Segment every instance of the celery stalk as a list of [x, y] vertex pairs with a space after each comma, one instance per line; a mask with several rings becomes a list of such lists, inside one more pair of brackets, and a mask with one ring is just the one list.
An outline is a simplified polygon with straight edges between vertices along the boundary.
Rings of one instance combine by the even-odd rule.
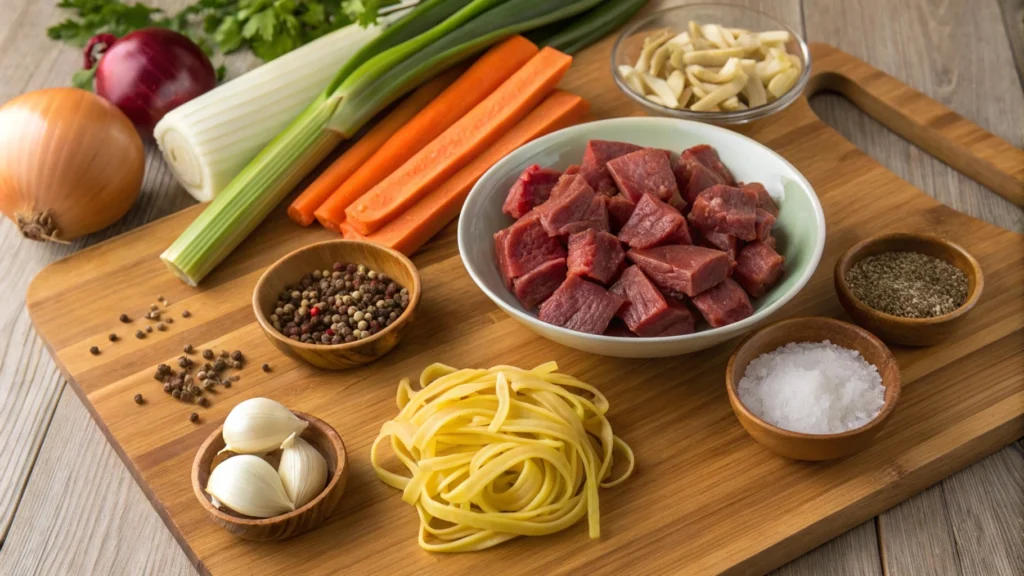
[[231, 182], [192, 223], [160, 257], [177, 276], [190, 285], [195, 286], [251, 233], [284, 197], [344, 139], [340, 135], [323, 129], [332, 109], [324, 105], [326, 97], [321, 94], [314, 103], [273, 140]]

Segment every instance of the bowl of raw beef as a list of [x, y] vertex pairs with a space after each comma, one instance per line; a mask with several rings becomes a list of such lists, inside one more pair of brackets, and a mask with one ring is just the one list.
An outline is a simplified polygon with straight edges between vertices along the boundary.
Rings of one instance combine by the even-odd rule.
[[587, 352], [618, 357], [650, 358], [685, 354], [705, 349], [751, 330], [795, 297], [808, 282], [821, 259], [825, 237], [825, 216], [812, 186], [791, 164], [762, 144], [726, 129], [697, 122], [665, 118], [619, 118], [570, 127], [533, 141], [502, 159], [478, 181], [465, 202], [458, 225], [458, 241], [463, 262], [476, 284], [506, 313], [546, 339]]

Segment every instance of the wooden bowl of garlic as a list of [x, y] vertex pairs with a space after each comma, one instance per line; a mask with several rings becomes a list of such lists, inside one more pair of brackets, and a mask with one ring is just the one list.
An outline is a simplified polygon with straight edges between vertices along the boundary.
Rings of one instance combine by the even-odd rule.
[[191, 476], [194, 494], [213, 521], [240, 538], [257, 541], [286, 539], [318, 527], [333, 513], [343, 494], [348, 476], [347, 453], [342, 439], [330, 425], [312, 415], [290, 410], [275, 401], [264, 398], [253, 398], [236, 405], [225, 421], [201, 446], [193, 463]]

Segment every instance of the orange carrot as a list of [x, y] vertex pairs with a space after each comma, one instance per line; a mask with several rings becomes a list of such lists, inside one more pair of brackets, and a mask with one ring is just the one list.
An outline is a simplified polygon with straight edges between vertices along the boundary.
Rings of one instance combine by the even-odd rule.
[[360, 234], [346, 221], [341, 226], [345, 237], [372, 241], [411, 255], [437, 233], [458, 216], [465, 198], [478, 179], [499, 160], [524, 144], [546, 134], [581, 121], [587, 113], [589, 106], [586, 100], [566, 92], [556, 91], [527, 116], [482, 153], [443, 184], [433, 190], [405, 212], [373, 234], [366, 236]]
[[392, 136], [314, 212], [316, 218], [327, 228], [336, 229], [345, 218], [345, 209], [394, 171], [482, 101], [540, 51], [533, 43], [521, 36], [514, 36], [491, 48], [442, 93]]
[[346, 216], [356, 230], [364, 234], [371, 234], [396, 217], [464, 166], [511, 128], [553, 91], [571, 64], [573, 58], [547, 46], [482, 102], [346, 210]]
[[288, 214], [291, 220], [302, 226], [308, 226], [314, 221], [314, 211], [348, 178], [377, 151], [376, 150], [447, 87], [454, 77], [452, 73], [445, 73], [424, 84], [396, 107], [340, 156], [288, 206]]
[[360, 240], [365, 241], [371, 239], [370, 238], [360, 233], [352, 227], [351, 223], [347, 221], [342, 221], [339, 225], [339, 231], [345, 239]]

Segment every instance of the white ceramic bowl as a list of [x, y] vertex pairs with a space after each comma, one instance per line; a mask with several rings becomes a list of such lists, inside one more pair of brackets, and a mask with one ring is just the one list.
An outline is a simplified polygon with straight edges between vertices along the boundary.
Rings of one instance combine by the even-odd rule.
[[[820, 260], [825, 240], [825, 221], [821, 206], [811, 185], [793, 166], [773, 151], [752, 139], [713, 125], [679, 119], [634, 117], [603, 120], [567, 128], [534, 141], [514, 151], [491, 168], [472, 189], [463, 207], [458, 226], [458, 244], [463, 262], [474, 281], [492, 301], [513, 318], [543, 337], [582, 351], [611, 356], [635, 358], [652, 358], [686, 354], [705, 349], [749, 331], [763, 322], [798, 294], [810, 279]], [[762, 297], [754, 300], [755, 314], [740, 322], [717, 329], [706, 328], [690, 335], [650, 338], [618, 337], [580, 333], [539, 321], [535, 311], [527, 311], [504, 285], [496, 262], [493, 234], [514, 221], [500, 210], [509, 189], [522, 171], [531, 164], [563, 169], [582, 160], [586, 144], [591, 139], [616, 140], [678, 152], [698, 144], [708, 144], [714, 147], [738, 181], [762, 182], [781, 208], [775, 229], [779, 252], [786, 257], [786, 271], [781, 281]]]

